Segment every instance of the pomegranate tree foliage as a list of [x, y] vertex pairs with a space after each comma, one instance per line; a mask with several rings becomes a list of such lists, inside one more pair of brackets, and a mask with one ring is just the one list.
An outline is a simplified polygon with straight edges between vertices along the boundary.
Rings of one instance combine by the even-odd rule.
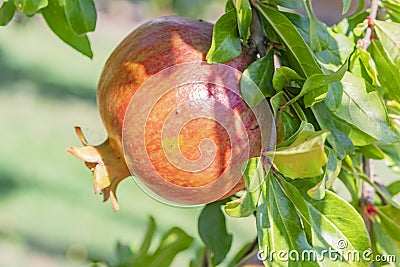
[[[394, 172], [399, 172], [400, 160], [400, 0], [379, 0], [378, 17], [368, 17], [369, 11], [364, 11], [364, 1], [359, 1], [358, 10], [330, 28], [317, 19], [313, 12], [311, 0], [227, 0], [225, 12], [215, 24], [211, 47], [206, 58], [209, 63], [224, 63], [240, 55], [243, 51], [257, 53], [260, 57], [242, 73], [257, 85], [269, 101], [275, 117], [277, 132], [277, 147], [260, 158], [251, 158], [243, 169], [244, 178], [248, 189], [241, 195], [206, 205], [199, 218], [199, 233], [204, 245], [190, 266], [218, 265], [223, 262], [230, 266], [234, 265], [249, 253], [257, 242], [245, 245], [228, 264], [224, 261], [234, 240], [226, 228], [225, 215], [236, 217], [255, 216], [259, 250], [298, 252], [313, 251], [317, 259], [284, 262], [277, 258], [272, 262], [267, 259], [263, 263], [268, 266], [368, 266], [372, 257], [352, 261], [345, 257], [335, 260], [323, 255], [324, 250], [332, 249], [342, 255], [357, 251], [363, 253], [371, 248], [373, 255], [395, 255], [400, 262], [400, 206], [392, 198], [400, 192], [400, 180], [386, 186], [367, 173], [367, 159], [386, 160]], [[87, 33], [95, 30], [96, 10], [93, 0], [4, 0], [0, 10], [0, 25], [7, 25], [17, 11], [30, 16], [41, 14], [53, 32], [65, 42], [88, 57], [93, 57]], [[178, 228], [171, 228], [162, 238], [158, 247], [151, 254], [149, 250], [156, 223], [151, 219], [142, 246], [137, 250], [121, 244], [117, 245], [118, 259], [117, 266], [168, 266], [177, 253], [188, 248], [193, 239]], [[248, 105], [256, 106], [262, 100], [244, 80], [241, 84], [241, 92]], [[332, 187], [338, 178], [351, 196], [348, 202], [336, 193]], [[376, 190], [373, 199], [365, 199], [363, 187], [366, 183]], [[266, 176], [260, 163], [273, 165], [271, 170]], [[348, 11], [352, 0], [343, 0], [343, 14]], [[261, 181], [261, 187], [249, 188], [254, 179]], [[296, 14], [293, 9], [302, 9], [305, 15]], [[272, 162], [265, 161], [266, 156], [275, 156]]]

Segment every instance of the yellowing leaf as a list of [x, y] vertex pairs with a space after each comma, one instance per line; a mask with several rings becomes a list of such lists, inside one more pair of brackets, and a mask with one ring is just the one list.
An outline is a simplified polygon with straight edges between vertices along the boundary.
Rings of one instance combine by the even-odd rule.
[[290, 178], [309, 177], [314, 177], [323, 174], [323, 167], [327, 162], [327, 157], [324, 150], [324, 144], [329, 132], [325, 131], [320, 131], [316, 132], [305, 130], [299, 134], [295, 141], [289, 146], [285, 148], [280, 148], [275, 151], [269, 152], [270, 154], [274, 156], [273, 165], [279, 172]]

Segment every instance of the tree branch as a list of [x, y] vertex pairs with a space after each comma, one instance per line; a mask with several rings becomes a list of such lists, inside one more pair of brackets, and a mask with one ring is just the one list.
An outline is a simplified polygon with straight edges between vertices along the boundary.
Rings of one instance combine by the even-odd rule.
[[368, 28], [366, 29], [366, 33], [364, 38], [359, 40], [357, 43], [357, 45], [361, 47], [364, 50], [366, 50], [370, 44], [371, 43], [371, 39], [373, 26], [373, 20], [375, 20], [377, 16], [379, 4], [379, 0], [371, 0], [371, 4], [369, 16], [367, 17], [368, 21]]

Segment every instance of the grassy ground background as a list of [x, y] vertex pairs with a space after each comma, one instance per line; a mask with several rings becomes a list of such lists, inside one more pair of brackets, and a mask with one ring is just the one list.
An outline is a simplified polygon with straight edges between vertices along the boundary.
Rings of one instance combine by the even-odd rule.
[[[109, 203], [101, 204], [101, 197], [93, 194], [91, 174], [79, 160], [64, 152], [65, 147], [79, 144], [72, 127], [80, 124], [91, 143], [97, 144], [105, 139], [105, 133], [95, 105], [96, 84], [105, 60], [116, 44], [140, 22], [159, 15], [164, 12], [149, 12], [148, 7], [141, 5], [131, 5], [121, 4], [113, 9], [125, 12], [113, 17], [110, 9], [108, 15], [100, 13], [96, 32], [90, 35], [95, 56], [94, 60], [89, 60], [67, 46], [51, 33], [42, 20], [30, 19], [28, 25], [22, 21], [0, 29], [0, 123], [1, 127], [0, 152], [0, 266], [8, 267], [31, 266], [56, 267], [71, 266], [88, 266], [86, 260], [93, 257], [112, 258], [117, 240], [139, 244], [145, 230], [148, 216], [153, 214], [159, 226], [159, 234], [172, 226], [177, 225], [198, 239], [196, 226], [199, 208], [187, 209], [174, 208], [161, 204], [147, 196], [137, 187], [132, 179], [125, 180], [119, 191], [121, 211], [113, 213]], [[255, 237], [255, 225], [253, 219], [228, 219], [228, 226], [234, 237], [235, 248]], [[213, 20], [224, 11], [222, 6], [210, 6], [211, 12], [205, 12], [205, 19]], [[193, 250], [181, 255], [174, 263], [175, 266], [186, 266]], [[387, 172], [381, 164], [376, 167], [385, 180], [393, 180], [395, 175]], [[194, 247], [199, 246], [198, 240]]]

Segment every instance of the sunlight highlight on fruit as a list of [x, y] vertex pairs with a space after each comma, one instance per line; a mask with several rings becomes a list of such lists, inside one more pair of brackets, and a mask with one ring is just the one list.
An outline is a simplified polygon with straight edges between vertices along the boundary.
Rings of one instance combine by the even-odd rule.
[[[136, 91], [128, 106], [122, 130], [122, 140], [125, 158], [128, 168], [140, 186], [149, 194], [159, 200], [174, 205], [197, 205], [211, 202], [232, 194], [244, 188], [241, 170], [248, 158], [260, 156], [263, 149], [273, 147], [275, 139], [273, 118], [268, 103], [264, 100], [251, 110], [239, 93], [240, 78], [246, 79], [237, 69], [221, 64], [211, 65], [204, 62], [191, 62], [177, 65], [164, 69], [153, 76]], [[247, 85], [257, 87], [249, 80]]]

